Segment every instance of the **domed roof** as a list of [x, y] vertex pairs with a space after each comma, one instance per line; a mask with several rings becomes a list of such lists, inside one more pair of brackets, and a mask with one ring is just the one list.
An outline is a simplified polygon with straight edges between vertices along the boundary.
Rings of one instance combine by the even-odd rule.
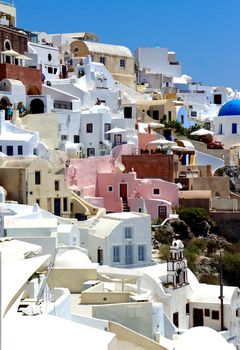
[[55, 262], [55, 267], [60, 268], [78, 268], [91, 265], [91, 261], [88, 256], [88, 255], [84, 253], [79, 250], [69, 250], [61, 252], [57, 256]]
[[227, 102], [223, 105], [219, 111], [218, 116], [234, 116], [239, 115], [240, 117], [240, 101], [239, 99], [235, 99]]
[[228, 343], [218, 332], [210, 328], [206, 327], [195, 327], [185, 331], [176, 341], [176, 350], [193, 350], [191, 349], [200, 350], [204, 349], [207, 350], [215, 349], [222, 350], [234, 349], [233, 345]]

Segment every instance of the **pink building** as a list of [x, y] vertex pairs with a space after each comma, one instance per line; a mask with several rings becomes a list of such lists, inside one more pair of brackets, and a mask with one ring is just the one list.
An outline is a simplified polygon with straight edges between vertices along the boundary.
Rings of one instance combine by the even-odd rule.
[[127, 209], [136, 212], [146, 212], [151, 215], [152, 219], [160, 218], [163, 219], [169, 216], [172, 212], [172, 208], [177, 207], [178, 205], [178, 185], [159, 179], [138, 179], [135, 172], [127, 173], [120, 173], [104, 173], [98, 174], [97, 189], [97, 196], [104, 199], [103, 205], [107, 211], [116, 212], [120, 212]]

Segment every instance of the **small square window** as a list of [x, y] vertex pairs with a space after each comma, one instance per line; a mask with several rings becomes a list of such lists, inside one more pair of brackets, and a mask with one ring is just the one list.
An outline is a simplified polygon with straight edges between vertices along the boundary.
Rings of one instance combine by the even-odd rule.
[[113, 187], [112, 186], [108, 186], [108, 192], [113, 192]]
[[106, 57], [100, 56], [99, 61], [101, 63], [105, 65], [105, 60], [106, 62], [105, 58]]
[[215, 320], [219, 320], [219, 311], [213, 310], [212, 311], [212, 319]]
[[154, 188], [153, 191], [154, 196], [155, 195], [159, 195], [160, 193], [160, 189], [158, 188]]
[[210, 317], [210, 309], [204, 309], [204, 313], [205, 317]]

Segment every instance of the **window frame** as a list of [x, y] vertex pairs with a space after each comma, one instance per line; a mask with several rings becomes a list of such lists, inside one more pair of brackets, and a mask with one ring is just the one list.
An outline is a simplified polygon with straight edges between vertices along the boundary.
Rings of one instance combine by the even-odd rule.
[[125, 226], [124, 229], [124, 237], [126, 240], [130, 240], [133, 239], [133, 227], [131, 226]]
[[87, 123], [86, 126], [86, 133], [93, 133], [93, 123]]
[[41, 185], [41, 171], [35, 171], [35, 185]]
[[119, 67], [122, 69], [126, 69], [126, 60], [127, 59], [121, 58], [119, 62]]
[[[152, 194], [155, 196], [157, 196], [161, 195], [161, 189], [159, 188], [153, 188], [152, 190]], [[157, 191], [158, 189], [158, 193], [154, 193], [156, 189]]]
[[[113, 263], [121, 263], [121, 246], [119, 245], [113, 245], [112, 250], [113, 255], [112, 258]], [[115, 252], [118, 251], [117, 253]]]
[[[140, 245], [138, 245], [138, 261], [141, 262], [146, 262], [146, 245], [142, 244]], [[143, 249], [143, 251], [140, 250]]]

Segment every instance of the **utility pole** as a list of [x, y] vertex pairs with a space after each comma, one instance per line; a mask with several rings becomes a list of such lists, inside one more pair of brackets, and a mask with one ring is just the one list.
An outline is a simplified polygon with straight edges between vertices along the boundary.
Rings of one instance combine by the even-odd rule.
[[224, 297], [223, 292], [223, 284], [222, 267], [222, 253], [220, 250], [220, 277], [219, 275], [220, 279], [220, 294], [219, 298], [221, 303], [220, 305], [221, 317], [220, 315], [221, 319], [221, 331], [225, 330], [224, 329], [224, 306], [223, 301]]

